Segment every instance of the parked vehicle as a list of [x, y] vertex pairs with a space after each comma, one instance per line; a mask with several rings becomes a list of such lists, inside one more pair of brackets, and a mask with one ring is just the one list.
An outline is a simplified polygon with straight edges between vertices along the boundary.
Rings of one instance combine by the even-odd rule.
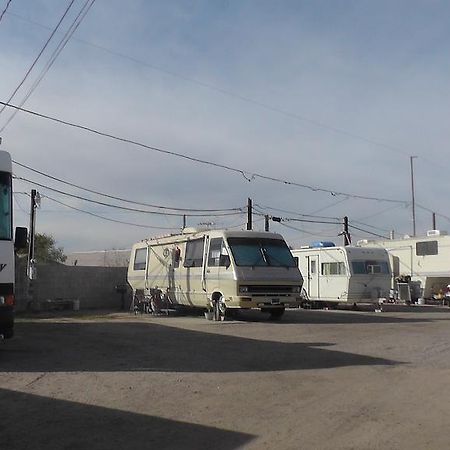
[[14, 333], [14, 313], [15, 299], [14, 295], [15, 273], [15, 249], [26, 247], [27, 231], [25, 228], [16, 228], [15, 238], [15, 244], [13, 241], [13, 224], [12, 201], [12, 166], [10, 154], [4, 151], [0, 151], [0, 339], [7, 339], [12, 337]]
[[281, 235], [267, 232], [184, 229], [182, 233], [142, 241], [133, 245], [128, 270], [128, 282], [137, 298], [162, 296], [162, 305], [165, 301], [174, 307], [180, 306], [201, 308], [214, 313], [216, 319], [225, 317], [240, 309], [259, 309], [264, 312], [268, 312], [272, 318], [281, 317], [287, 307], [299, 306], [303, 279], [295, 261], [286, 243]]
[[436, 230], [428, 230], [426, 236], [405, 236], [399, 239], [377, 240], [364, 240], [358, 241], [357, 245], [363, 247], [374, 247], [386, 249], [390, 257], [392, 272], [392, 289], [397, 289], [396, 279], [408, 277], [413, 287], [413, 296], [419, 298], [442, 300], [445, 287], [450, 284], [450, 237], [446, 231]]
[[292, 250], [293, 255], [298, 258], [299, 267], [305, 278], [304, 291], [306, 299], [311, 302], [322, 302], [327, 304], [346, 303], [379, 303], [389, 299], [390, 282], [391, 278], [388, 253], [383, 249], [375, 248], [361, 248], [353, 246], [336, 247], [333, 243], [328, 242], [324, 243], [320, 242], [311, 247]]

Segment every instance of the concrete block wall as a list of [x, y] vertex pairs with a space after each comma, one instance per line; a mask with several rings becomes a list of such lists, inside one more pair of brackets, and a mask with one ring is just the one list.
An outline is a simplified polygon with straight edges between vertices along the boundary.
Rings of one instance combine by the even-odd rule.
[[[116, 285], [126, 283], [126, 275], [127, 269], [123, 267], [99, 267], [69, 266], [55, 263], [51, 264], [37, 264], [37, 278], [33, 281], [31, 294], [32, 298], [28, 295], [26, 269], [24, 265], [20, 264], [16, 265], [16, 311], [25, 311], [30, 299], [40, 302], [47, 300], [66, 299], [80, 299], [80, 309], [120, 309], [122, 305], [122, 295], [116, 292]], [[129, 298], [126, 298], [126, 309], [129, 305]]]

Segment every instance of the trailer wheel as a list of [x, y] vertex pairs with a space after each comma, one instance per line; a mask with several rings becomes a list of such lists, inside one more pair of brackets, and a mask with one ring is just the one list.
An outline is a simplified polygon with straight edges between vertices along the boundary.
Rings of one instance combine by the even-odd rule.
[[283, 315], [285, 311], [285, 308], [277, 308], [275, 309], [271, 309], [270, 311], [270, 315], [269, 320], [280, 320]]

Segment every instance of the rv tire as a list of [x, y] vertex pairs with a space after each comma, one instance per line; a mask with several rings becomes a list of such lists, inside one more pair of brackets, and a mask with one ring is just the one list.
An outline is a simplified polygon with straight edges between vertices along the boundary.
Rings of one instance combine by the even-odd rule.
[[280, 320], [283, 315], [285, 311], [285, 308], [278, 308], [270, 310], [270, 315], [269, 319], [272, 320]]

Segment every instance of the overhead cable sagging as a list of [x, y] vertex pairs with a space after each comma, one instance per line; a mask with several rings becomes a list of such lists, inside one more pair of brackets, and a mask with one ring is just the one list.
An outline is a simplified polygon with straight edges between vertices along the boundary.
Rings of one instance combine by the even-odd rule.
[[104, 137], [156, 152], [184, 159], [192, 162], [219, 168], [239, 174], [244, 177], [247, 181], [251, 181], [257, 178], [264, 180], [302, 188], [315, 192], [321, 192], [330, 194], [334, 196], [341, 196], [376, 201], [404, 204], [408, 204], [408, 202], [403, 200], [390, 199], [371, 196], [366, 196], [355, 194], [351, 194], [319, 187], [312, 186], [258, 173], [194, 157], [184, 154], [163, 149], [145, 144], [132, 139], [121, 137], [86, 126], [78, 124], [20, 107], [7, 102], [0, 101], [1, 105], [18, 110], [37, 117], [78, 129], [100, 136]]

